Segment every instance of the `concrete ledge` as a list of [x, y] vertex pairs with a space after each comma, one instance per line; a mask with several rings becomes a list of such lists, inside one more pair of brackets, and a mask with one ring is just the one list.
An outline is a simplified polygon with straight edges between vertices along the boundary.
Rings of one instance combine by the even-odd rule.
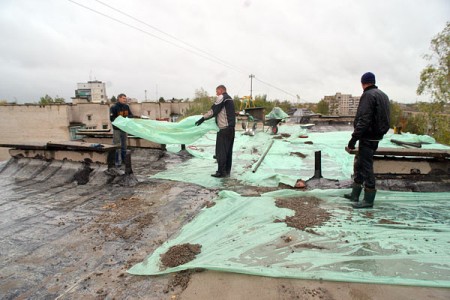
[[19, 158], [23, 157], [28, 158], [32, 158], [48, 160], [67, 160], [77, 162], [83, 162], [107, 164], [108, 162], [108, 156], [116, 150], [119, 146], [104, 144], [97, 144], [69, 141], [65, 142], [32, 143], [12, 144], [0, 144], [0, 147], [12, 148], [8, 151], [12, 157]]
[[[93, 143], [108, 144], [112, 142], [113, 137], [113, 133], [108, 130], [78, 130], [77, 133], [78, 135], [83, 136], [82, 141], [89, 143]], [[127, 140], [128, 144], [128, 147], [133, 148], [146, 148], [155, 149], [166, 150], [166, 146], [164, 144], [160, 144], [150, 141], [143, 139], [139, 137], [129, 135]]]
[[[129, 136], [128, 139], [128, 147], [131, 148], [142, 148], [153, 149], [166, 150], [166, 146], [164, 144], [160, 144], [156, 143], [143, 139], [139, 138], [140, 137]], [[94, 136], [87, 136], [82, 139], [84, 142], [89, 143], [98, 143], [102, 144], [107, 143], [111, 143], [112, 141], [112, 135], [110, 136], [101, 137], [97, 136], [93, 137]]]
[[[450, 173], [450, 150], [430, 149], [413, 149], [391, 148], [378, 148], [373, 159], [374, 163], [373, 164], [374, 172], [377, 177], [390, 177], [398, 175], [403, 176], [408, 176], [412, 175], [418, 178], [421, 177], [421, 180], [435, 180], [438, 178], [448, 178]], [[358, 148], [351, 150], [346, 147], [346, 151], [351, 154], [356, 155], [358, 154]]]
[[[450, 159], [450, 150], [432, 149], [415, 149], [393, 148], [378, 148], [375, 153], [376, 156], [389, 156], [412, 157], [424, 157], [444, 159]], [[358, 148], [354, 149], [349, 149], [346, 147], [346, 151], [350, 154], [354, 154], [354, 155], [358, 154]]]

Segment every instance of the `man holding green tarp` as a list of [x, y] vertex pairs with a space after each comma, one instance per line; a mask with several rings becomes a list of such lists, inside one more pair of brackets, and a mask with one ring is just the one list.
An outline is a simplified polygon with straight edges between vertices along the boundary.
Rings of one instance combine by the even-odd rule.
[[215, 117], [216, 124], [219, 128], [219, 132], [217, 133], [216, 144], [216, 156], [218, 167], [217, 172], [211, 175], [218, 178], [229, 177], [230, 175], [232, 164], [232, 156], [235, 133], [235, 127], [236, 119], [233, 99], [228, 94], [224, 85], [219, 85], [216, 89], [216, 93], [217, 97], [215, 102], [209, 111], [203, 115], [204, 116], [194, 123], [197, 126], [201, 125], [205, 120]]
[[[113, 123], [113, 145], [120, 145], [120, 149], [116, 149], [115, 160], [115, 166], [120, 169], [121, 164], [124, 164], [127, 148], [127, 140], [128, 136], [126, 132], [117, 127]], [[112, 124], [119, 115], [126, 118], [133, 118], [133, 115], [127, 103], [127, 96], [124, 94], [119, 94], [117, 98], [117, 103], [110, 108], [110, 120]]]

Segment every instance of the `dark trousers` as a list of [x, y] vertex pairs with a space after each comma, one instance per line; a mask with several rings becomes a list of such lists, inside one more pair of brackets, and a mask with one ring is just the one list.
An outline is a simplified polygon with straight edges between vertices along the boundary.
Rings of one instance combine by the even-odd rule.
[[120, 167], [121, 163], [125, 163], [125, 159], [127, 148], [127, 141], [128, 137], [127, 133], [119, 129], [113, 129], [113, 144], [116, 145], [120, 145], [120, 149], [116, 149], [115, 159], [115, 163], [116, 167]]
[[375, 152], [378, 147], [378, 141], [360, 140], [358, 154], [355, 161], [354, 168], [354, 182], [358, 184], [364, 184], [365, 187], [369, 189], [375, 189], [375, 179], [373, 167], [373, 157]]
[[224, 129], [220, 129], [217, 134], [216, 143], [216, 157], [218, 164], [218, 168], [217, 172], [223, 174], [230, 174], [232, 165], [232, 159], [233, 147], [235, 135], [235, 127], [229, 127]]

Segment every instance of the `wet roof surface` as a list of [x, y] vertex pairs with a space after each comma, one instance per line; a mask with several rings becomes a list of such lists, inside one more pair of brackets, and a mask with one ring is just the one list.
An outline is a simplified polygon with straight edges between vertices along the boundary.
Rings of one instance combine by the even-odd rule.
[[[194, 184], [148, 178], [162, 170], [175, 168], [189, 157], [155, 150], [134, 150], [133, 155], [133, 170], [139, 182], [136, 186], [121, 186], [119, 180], [105, 174], [106, 166], [91, 164], [88, 183], [80, 186], [74, 179], [84, 165], [65, 161], [49, 161], [30, 159], [14, 159], [0, 163], [0, 224], [1, 236], [0, 251], [2, 258], [0, 265], [0, 291], [5, 299], [20, 298], [35, 299], [50, 298], [75, 299], [84, 296], [90, 298], [112, 296], [122, 299], [132, 294], [134, 298], [161, 299], [167, 287], [167, 277], [151, 277], [131, 276], [124, 271], [142, 260], [193, 218], [206, 202], [214, 199], [219, 189], [207, 189]], [[233, 190], [243, 195], [255, 195], [278, 188], [250, 187], [235, 179], [229, 181], [223, 188]], [[348, 187], [351, 181], [341, 182], [324, 179], [313, 179], [308, 182], [310, 188], [331, 188]], [[384, 183], [411, 190], [411, 185], [390, 180]], [[316, 130], [329, 130], [329, 127]]]
[[[146, 156], [147, 165], [136, 160], [139, 183], [133, 187], [125, 187], [114, 183], [104, 172], [106, 167], [99, 165], [91, 165], [90, 181], [85, 185], [78, 185], [72, 178], [82, 166], [76, 163], [27, 159], [13, 159], [0, 165], [0, 189], [2, 193], [0, 200], [1, 239], [0, 250], [2, 257], [0, 264], [0, 288], [3, 298], [9, 299], [16, 298], [36, 299], [61, 297], [74, 299], [84, 295], [93, 297], [111, 295], [121, 298], [131, 295], [148, 299], [160, 299], [167, 284], [167, 278], [130, 276], [124, 273], [131, 265], [140, 261], [193, 217], [204, 203], [214, 197], [215, 193], [198, 186], [167, 181], [146, 179], [156, 168], [164, 168], [165, 164], [157, 163], [150, 166], [152, 160], [156, 161], [161, 153], [153, 153]], [[180, 158], [173, 156], [167, 159], [168, 164], [177, 162]]]

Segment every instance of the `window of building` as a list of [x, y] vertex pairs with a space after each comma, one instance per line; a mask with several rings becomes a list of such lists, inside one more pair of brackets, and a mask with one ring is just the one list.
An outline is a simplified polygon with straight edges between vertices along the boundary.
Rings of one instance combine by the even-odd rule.
[[77, 135], [77, 131], [80, 129], [85, 129], [85, 127], [83, 126], [71, 126], [73, 127], [69, 127], [70, 139], [73, 140], [78, 140], [83, 138], [83, 136], [79, 135]]
[[87, 115], [87, 119], [88, 121], [92, 121], [92, 115]]
[[108, 124], [103, 124], [102, 127], [102, 129], [108, 129]]

